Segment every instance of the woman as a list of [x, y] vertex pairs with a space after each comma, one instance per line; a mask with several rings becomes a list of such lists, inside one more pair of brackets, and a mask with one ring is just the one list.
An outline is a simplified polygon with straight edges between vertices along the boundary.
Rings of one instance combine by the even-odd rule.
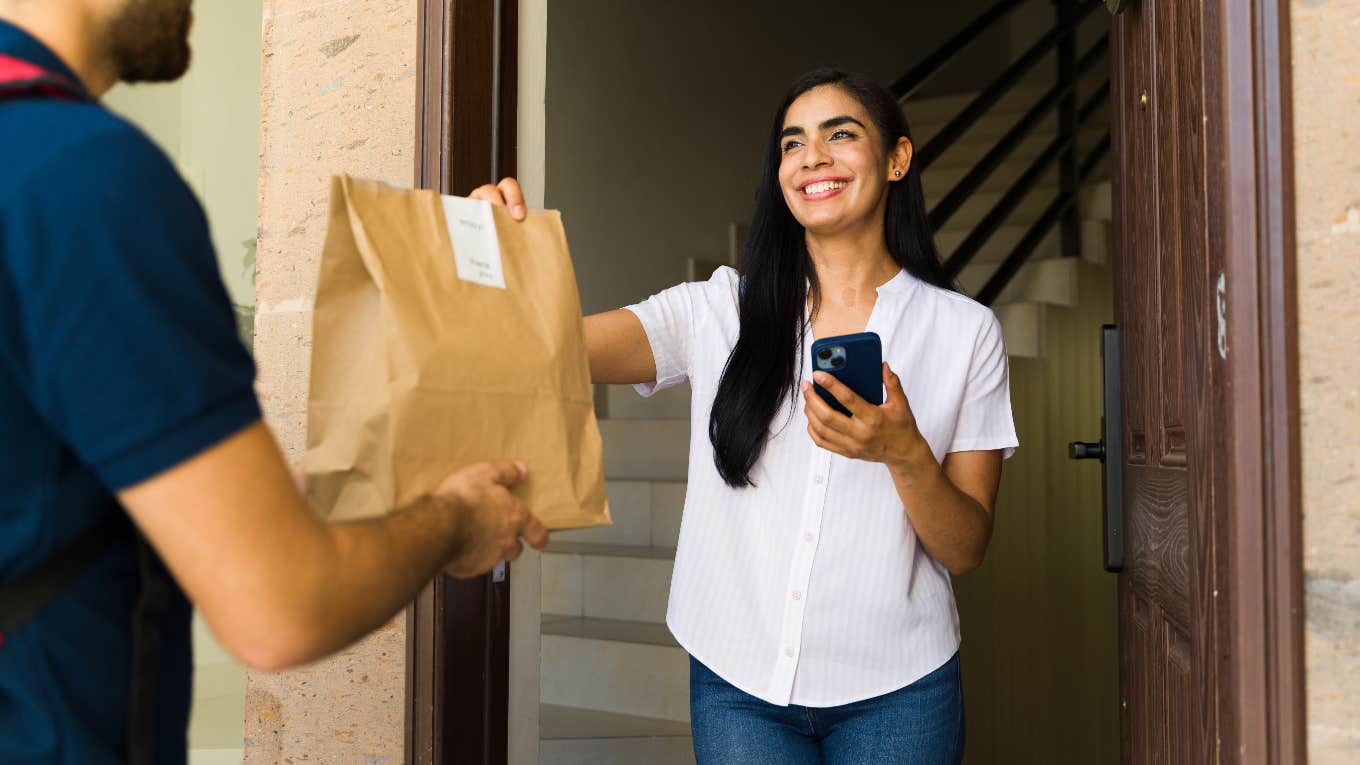
[[[723, 267], [707, 283], [681, 284], [629, 308], [588, 317], [584, 326], [594, 381], [635, 384], [643, 395], [687, 380], [693, 388], [693, 430], [689, 482], [668, 607], [668, 626], [691, 658], [691, 701], [695, 752], [699, 763], [958, 763], [963, 751], [963, 712], [958, 653], [960, 630], [949, 577], [980, 566], [989, 540], [1002, 460], [1017, 446], [1010, 408], [1007, 363], [998, 322], [988, 309], [950, 290], [927, 227], [922, 190], [905, 119], [892, 95], [863, 76], [825, 69], [809, 73], [793, 84], [773, 123], [741, 274]], [[882, 336], [886, 403], [872, 406], [822, 371], [808, 377], [811, 340], [864, 331]], [[509, 179], [472, 194], [524, 213], [519, 186]], [[854, 415], [846, 418], [812, 392], [811, 380], [830, 390]]]

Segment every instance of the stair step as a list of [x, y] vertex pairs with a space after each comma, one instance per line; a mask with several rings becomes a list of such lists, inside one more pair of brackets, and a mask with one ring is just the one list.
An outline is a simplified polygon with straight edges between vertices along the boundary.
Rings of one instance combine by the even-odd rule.
[[554, 543], [541, 555], [542, 575], [541, 608], [542, 613], [594, 618], [664, 623], [673, 564], [674, 548], [575, 543]]
[[1035, 302], [1001, 304], [994, 309], [1002, 329], [1007, 355], [1012, 357], [1031, 358], [1042, 358], [1042, 305]]
[[[970, 197], [946, 223], [937, 235], [947, 232], [971, 233], [973, 227], [980, 223], [1004, 195], [1005, 191], [979, 191]], [[1004, 220], [1005, 224], [1029, 224], [1038, 218], [1057, 195], [1056, 170], [1045, 175], [1045, 180], [1032, 188]], [[1078, 196], [1078, 207], [1083, 218], [1097, 220], [1110, 220], [1108, 182], [1097, 182], [1083, 187]], [[928, 208], [933, 207], [937, 200], [928, 200]]]
[[[907, 98], [903, 107], [914, 131], [933, 125], [943, 124], [958, 114], [977, 96], [978, 92], [965, 92], [931, 97]], [[989, 112], [1017, 115], [1021, 114], [1044, 93], [1044, 87], [1036, 83], [1020, 83], [1005, 94]]]
[[540, 705], [540, 738], [546, 740], [657, 737], [690, 737], [690, 723], [672, 720], [598, 711], [578, 707], [549, 704]]
[[[998, 306], [1011, 303], [1032, 302], [1069, 307], [1075, 306], [1077, 298], [1077, 269], [1081, 259], [1073, 258], [1051, 257], [1053, 258], [1031, 260], [1025, 263], [1003, 290], [993, 305]], [[968, 267], [960, 274], [959, 283], [966, 293], [972, 295], [977, 293], [996, 270], [992, 263]]]
[[675, 419], [688, 420], [690, 416], [690, 386], [681, 384], [662, 390], [649, 397], [644, 397], [629, 385], [609, 385], [606, 389], [605, 417], [612, 420], [627, 419]]
[[695, 765], [692, 747], [692, 738], [686, 737], [590, 739], [573, 739], [544, 741], [540, 742], [540, 765], [637, 765], [642, 762], [648, 765]]
[[560, 542], [554, 539], [542, 554], [554, 554], [659, 560], [674, 560], [675, 547], [664, 547], [582, 542]]
[[680, 647], [665, 623], [642, 622], [612, 619], [598, 619], [548, 614], [542, 616], [541, 629], [542, 635], [551, 635], [573, 637], [604, 641], [636, 643], [660, 646]]
[[686, 420], [670, 419], [642, 420], [618, 420], [606, 419], [599, 422], [603, 443], [604, 471], [607, 479], [619, 480], [684, 481], [687, 477], [690, 423]]
[[652, 482], [651, 546], [675, 548], [678, 543], [687, 488], [686, 482]]
[[[968, 151], [971, 162], [945, 163], [943, 158], [925, 172], [922, 178], [923, 188], [932, 204], [949, 192], [973, 170], [977, 162], [991, 146], [986, 146]], [[984, 179], [978, 191], [1006, 191], [1028, 170], [1039, 151], [1027, 156], [1020, 156], [1013, 152], [992, 172]], [[1079, 156], [1083, 156], [1089, 150], [1088, 143], [1082, 142], [1079, 147]], [[1036, 143], [1037, 150], [1045, 147]], [[1091, 145], [1098, 136], [1092, 136]], [[1042, 137], [1052, 139], [1051, 135]]]
[[[915, 135], [932, 134], [963, 111], [979, 92], [965, 92], [927, 98], [911, 98], [905, 102], [904, 109]], [[1044, 75], [1036, 77], [1033, 73], [1014, 86], [995, 104], [982, 115], [981, 120], [1004, 118], [1013, 123], [1039, 100], [1053, 84], [1052, 78]], [[1084, 103], [1109, 76], [1105, 67], [1097, 66], [1090, 69], [1079, 78], [1077, 88], [1078, 103]]]
[[578, 542], [646, 546], [652, 544], [652, 483], [644, 481], [608, 481], [606, 487], [612, 525], [556, 532], [552, 536], [553, 543]]
[[606, 483], [613, 525], [557, 532], [552, 537], [555, 549], [564, 543], [587, 543], [647, 547], [652, 546], [673, 548], [677, 546], [686, 486], [685, 482], [663, 481], [625, 481], [613, 480]]
[[[930, 186], [930, 175], [946, 169], [956, 170], [960, 167], [971, 170], [983, 156], [995, 146], [998, 138], [976, 137], [971, 133], [965, 133], [926, 169], [923, 176], [923, 182], [940, 194], [947, 192], [949, 187]], [[1034, 132], [1021, 141], [1006, 158], [1005, 163], [1020, 162], [1025, 168], [1048, 147], [1055, 136], [1052, 132]], [[1108, 131], [1108, 126], [1089, 124], [1078, 132], [1078, 157], [1084, 157]], [[918, 139], [915, 144], [922, 147], [925, 143]]]
[[[977, 191], [966, 200], [940, 230], [945, 231], [961, 229], [970, 233], [1005, 195], [1005, 190]], [[1028, 223], [1036, 219], [1056, 196], [1058, 191], [1055, 171], [1050, 171], [1037, 185], [1031, 188], [1006, 219], [1005, 223]], [[938, 203], [939, 199], [927, 195], [927, 209], [931, 209]]]
[[694, 765], [689, 724], [684, 722], [613, 713], [543, 703], [540, 707], [540, 765], [635, 765], [640, 762], [649, 765]]
[[614, 641], [544, 633], [541, 638], [540, 669], [540, 700], [544, 703], [684, 722], [689, 721], [689, 658], [685, 651], [679, 647], [638, 642]]

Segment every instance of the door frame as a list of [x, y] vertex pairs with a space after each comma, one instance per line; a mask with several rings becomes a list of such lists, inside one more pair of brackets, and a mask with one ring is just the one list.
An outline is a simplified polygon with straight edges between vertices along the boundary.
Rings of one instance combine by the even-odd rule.
[[[1225, 381], [1211, 392], [1215, 421], [1210, 511], [1214, 515], [1215, 666], [1210, 669], [1220, 742], [1218, 762], [1302, 763], [1306, 761], [1297, 316], [1289, 0], [1206, 0], [1204, 49], [1221, 55], [1206, 59], [1206, 95], [1217, 101], [1220, 122], [1207, 130], [1209, 166], [1222, 167], [1221, 192], [1209, 208], [1212, 285], [1225, 273], [1223, 328], [1227, 352], [1216, 368]], [[459, 194], [515, 171], [517, 0], [419, 0], [416, 123], [416, 186]], [[449, 760], [443, 741], [459, 741], [459, 762], [468, 762], [468, 748], [480, 748], [482, 763], [505, 763], [508, 707], [509, 575], [501, 582], [438, 577], [408, 610], [407, 763], [439, 765]]]
[[1218, 243], [1209, 238], [1226, 278], [1225, 333], [1227, 354], [1221, 361], [1227, 385], [1214, 386], [1223, 425], [1215, 434], [1215, 452], [1225, 460], [1222, 470], [1215, 470], [1213, 512], [1217, 518], [1215, 543], [1225, 550], [1215, 575], [1229, 596], [1217, 598], [1218, 675], [1226, 680], [1218, 694], [1223, 762], [1305, 763], [1307, 743], [1304, 683], [1301, 462], [1299, 403], [1291, 45], [1289, 0], [1221, 0], [1206, 3], [1206, 12], [1218, 14], [1212, 27], [1222, 38], [1205, 41], [1205, 50], [1220, 50], [1221, 61], [1209, 62], [1219, 86], [1222, 121], [1214, 133], [1220, 140], [1209, 148], [1210, 165], [1223, 167], [1222, 209], [1210, 210], [1222, 232]]
[[[420, 0], [417, 9], [417, 37], [415, 147], [415, 186], [464, 196], [476, 187], [515, 174], [518, 49], [518, 0]], [[410, 765], [442, 765], [453, 762], [504, 765], [508, 754], [510, 568], [508, 564], [499, 572], [465, 581], [440, 573], [407, 609], [406, 745], [404, 761]]]

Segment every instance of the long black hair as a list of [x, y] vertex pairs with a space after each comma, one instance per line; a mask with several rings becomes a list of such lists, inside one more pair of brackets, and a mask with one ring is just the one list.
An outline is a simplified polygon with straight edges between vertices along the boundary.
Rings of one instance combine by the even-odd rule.
[[[725, 366], [710, 415], [709, 434], [718, 471], [725, 482], [736, 489], [754, 485], [750, 474], [766, 445], [771, 423], [786, 396], [792, 408], [802, 371], [801, 349], [808, 327], [804, 320], [809, 284], [815, 312], [821, 301], [817, 275], [806, 247], [805, 232], [787, 206], [779, 182], [782, 126], [789, 106], [805, 92], [823, 85], [836, 85], [860, 102], [877, 127], [886, 154], [892, 151], [900, 137], [911, 137], [904, 113], [890, 92], [864, 75], [822, 67], [803, 75], [792, 85], [776, 113], [767, 142], [755, 208], [740, 266], [742, 278], [739, 299], [740, 330], [738, 340]], [[884, 224], [885, 243], [895, 262], [921, 281], [951, 289], [929, 231], [919, 170], [913, 161], [904, 179], [889, 185]]]

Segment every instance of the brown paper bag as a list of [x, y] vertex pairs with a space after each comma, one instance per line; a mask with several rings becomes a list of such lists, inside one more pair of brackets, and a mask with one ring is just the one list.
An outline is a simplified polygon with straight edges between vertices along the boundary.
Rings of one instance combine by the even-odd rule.
[[[369, 517], [409, 504], [431, 491], [453, 470], [484, 460], [523, 460], [530, 476], [515, 492], [551, 530], [610, 524], [603, 477], [601, 439], [594, 412], [578, 293], [560, 216], [556, 211], [531, 211], [526, 221], [516, 224], [503, 208], [346, 177], [333, 178], [328, 226], [314, 310], [306, 463], [311, 508], [331, 520]], [[478, 238], [454, 252], [453, 236]]]

